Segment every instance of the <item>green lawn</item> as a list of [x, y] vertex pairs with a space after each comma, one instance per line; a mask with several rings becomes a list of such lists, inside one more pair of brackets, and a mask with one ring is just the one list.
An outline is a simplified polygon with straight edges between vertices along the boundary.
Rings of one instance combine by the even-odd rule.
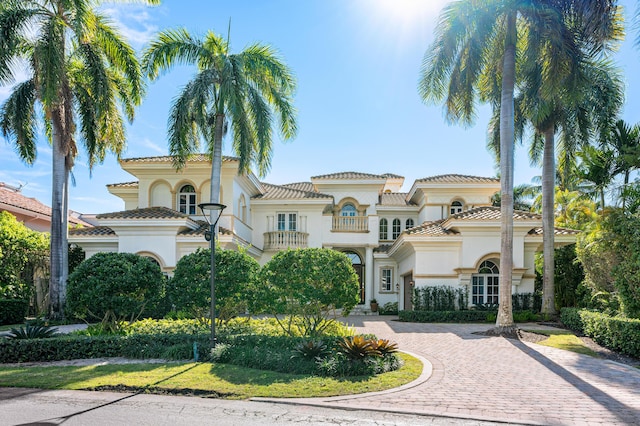
[[401, 353], [404, 365], [400, 370], [371, 377], [331, 378], [286, 374], [246, 368], [225, 364], [196, 363], [136, 364], [72, 367], [0, 367], [0, 386], [13, 387], [27, 387], [47, 389], [116, 389], [158, 393], [180, 393], [212, 396], [229, 399], [244, 399], [252, 397], [315, 397], [354, 394], [384, 390], [400, 386], [416, 379], [422, 373], [422, 363], [414, 357]]
[[553, 330], [525, 329], [525, 331], [544, 335], [549, 337], [545, 340], [538, 342], [538, 344], [570, 351], [595, 357], [599, 357], [598, 354], [586, 346], [584, 344], [574, 333], [568, 330], [561, 330], [563, 329]]

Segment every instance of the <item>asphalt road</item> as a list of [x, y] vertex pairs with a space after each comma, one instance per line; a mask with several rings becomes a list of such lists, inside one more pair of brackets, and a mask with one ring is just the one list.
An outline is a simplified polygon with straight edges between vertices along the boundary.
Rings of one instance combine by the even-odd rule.
[[208, 399], [193, 397], [82, 391], [48, 391], [18, 388], [0, 388], [0, 425], [63, 425], [67, 426], [84, 425], [96, 426], [109, 425], [152, 425], [156, 426], [205, 425], [228, 426], [261, 425], [347, 425], [351, 426], [366, 425], [488, 425], [494, 423], [448, 418], [400, 414], [390, 412], [347, 410], [263, 402]]

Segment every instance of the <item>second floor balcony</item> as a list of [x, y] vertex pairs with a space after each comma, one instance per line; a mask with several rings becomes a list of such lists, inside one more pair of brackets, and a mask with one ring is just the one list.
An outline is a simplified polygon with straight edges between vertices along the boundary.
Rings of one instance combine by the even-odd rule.
[[332, 232], [369, 232], [369, 217], [365, 216], [334, 216], [332, 219]]
[[264, 233], [264, 250], [284, 250], [288, 248], [304, 248], [308, 247], [308, 233], [293, 231], [273, 231]]

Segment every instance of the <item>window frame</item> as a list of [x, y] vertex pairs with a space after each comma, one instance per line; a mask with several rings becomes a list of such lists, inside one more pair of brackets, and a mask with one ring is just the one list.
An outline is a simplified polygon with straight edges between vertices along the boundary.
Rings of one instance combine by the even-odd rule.
[[[177, 201], [178, 211], [184, 214], [193, 215], [197, 215], [197, 192], [193, 184], [187, 183], [180, 187], [177, 196]], [[186, 191], [183, 189], [188, 187], [193, 191]]]
[[471, 305], [495, 304], [499, 304], [499, 267], [493, 260], [485, 260], [478, 266], [478, 271], [472, 275], [471, 286]]
[[388, 221], [385, 217], [380, 219], [379, 230], [379, 240], [383, 241], [387, 241], [388, 239]]
[[457, 213], [462, 213], [464, 209], [464, 202], [460, 200], [453, 200], [449, 206], [449, 209], [450, 215], [459, 214]]
[[392, 240], [394, 240], [398, 238], [402, 231], [401, 224], [401, 222], [399, 218], [394, 218], [392, 224]]
[[405, 230], [408, 229], [412, 228], [415, 226], [415, 222], [413, 218], [407, 218], [405, 222]]
[[[284, 211], [282, 212], [276, 212], [276, 218], [275, 222], [276, 231], [283, 231], [298, 232], [298, 212], [288, 211]], [[284, 225], [281, 229], [281, 222]], [[282, 216], [283, 221], [280, 220], [281, 216]]]
[[379, 290], [382, 294], [383, 292], [390, 293], [394, 291], [394, 286], [393, 282], [394, 278], [394, 268], [389, 266], [381, 266], [379, 270]]

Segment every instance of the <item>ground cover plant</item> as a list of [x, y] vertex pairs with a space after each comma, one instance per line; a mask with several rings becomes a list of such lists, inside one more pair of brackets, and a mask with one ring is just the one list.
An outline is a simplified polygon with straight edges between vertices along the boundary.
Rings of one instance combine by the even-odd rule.
[[548, 338], [537, 343], [541, 345], [557, 348], [591, 356], [598, 357], [597, 353], [588, 347], [572, 332], [568, 330], [564, 330], [560, 329], [556, 330], [524, 329], [524, 331], [548, 336]]

